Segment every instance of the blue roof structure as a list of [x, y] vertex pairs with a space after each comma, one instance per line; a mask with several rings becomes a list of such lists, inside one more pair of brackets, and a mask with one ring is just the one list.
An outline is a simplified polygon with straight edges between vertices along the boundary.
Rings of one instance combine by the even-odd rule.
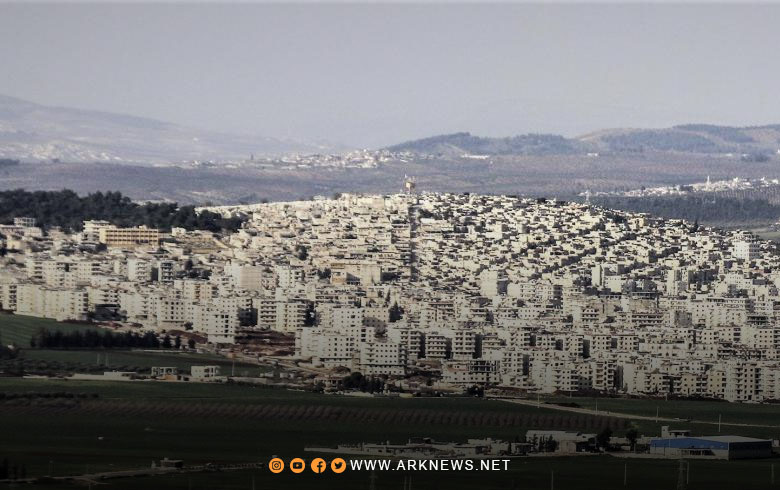
[[727, 450], [732, 445], [744, 446], [757, 444], [758, 445], [771, 445], [771, 441], [767, 440], [738, 436], [703, 436], [701, 437], [683, 437], [656, 439], [651, 440], [651, 447], [663, 447], [681, 449], [700, 449]]

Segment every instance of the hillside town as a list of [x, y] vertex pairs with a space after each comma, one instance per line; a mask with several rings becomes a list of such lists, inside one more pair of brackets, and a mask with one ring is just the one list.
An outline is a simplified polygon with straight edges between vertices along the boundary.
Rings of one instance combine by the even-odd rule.
[[768, 179], [764, 177], [757, 179], [750, 179], [735, 177], [731, 179], [717, 180], [713, 181], [708, 175], [705, 181], [681, 185], [650, 187], [620, 191], [598, 191], [594, 192], [586, 191], [579, 193], [579, 196], [587, 198], [594, 197], [610, 196], [633, 197], [659, 197], [685, 195], [701, 193], [720, 193], [776, 189], [780, 184], [780, 179]]
[[184, 162], [185, 166], [197, 168], [203, 167], [246, 168], [285, 170], [317, 169], [322, 170], [347, 169], [362, 169], [375, 168], [390, 163], [407, 163], [411, 161], [427, 160], [434, 157], [430, 155], [413, 153], [408, 151], [392, 151], [385, 149], [372, 150], [366, 149], [356, 149], [335, 153], [288, 153], [281, 156], [257, 156], [253, 154], [247, 159], [240, 160], [210, 161], [203, 161], [199, 160]]
[[775, 245], [743, 232], [714, 230], [679, 221], [608, 210], [581, 203], [491, 195], [418, 193], [409, 179], [405, 192], [391, 195], [342, 195], [337, 198], [209, 209], [247, 218], [238, 232], [221, 234], [177, 228], [167, 231], [144, 227], [121, 228], [107, 221], [85, 221], [80, 232], [37, 227], [34, 219], [22, 217], [0, 228], [5, 255], [0, 258], [0, 308], [14, 314], [68, 321], [90, 321], [128, 330], [193, 334], [206, 346], [240, 349], [240, 339], [271, 330], [294, 341], [294, 351], [283, 358], [310, 369], [326, 381], [331, 373], [358, 372], [406, 390], [429, 386], [463, 390], [476, 386], [540, 393], [597, 392], [636, 395], [723, 399], [734, 402], [780, 401], [780, 259]]

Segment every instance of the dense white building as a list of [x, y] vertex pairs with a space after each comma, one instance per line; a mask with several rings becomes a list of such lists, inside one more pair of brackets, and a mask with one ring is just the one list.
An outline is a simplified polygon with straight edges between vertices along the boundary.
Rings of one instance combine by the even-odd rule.
[[[295, 336], [295, 357], [323, 369], [346, 368], [375, 376], [398, 377], [423, 372], [443, 385], [462, 387], [477, 384], [508, 386], [547, 393], [586, 390], [633, 394], [716, 397], [734, 401], [780, 400], [780, 259], [770, 245], [742, 232], [693, 229], [684, 222], [600, 209], [583, 204], [468, 194], [401, 194], [385, 196], [344, 195], [338, 198], [212, 209], [227, 214], [240, 211], [251, 217], [238, 232], [225, 235], [176, 229], [162, 242], [156, 230], [117, 232], [111, 249], [82, 247], [87, 242], [109, 238], [112, 223], [85, 221], [84, 232], [75, 236], [55, 231], [44, 237], [28, 234], [30, 222], [6, 226], [4, 233], [19, 250], [0, 260], [0, 307], [18, 314], [83, 320], [100, 306], [115, 306], [127, 327], [161, 331], [185, 329], [200, 333], [216, 344], [232, 344], [243, 330], [273, 330]], [[146, 243], [120, 244], [135, 237]]]

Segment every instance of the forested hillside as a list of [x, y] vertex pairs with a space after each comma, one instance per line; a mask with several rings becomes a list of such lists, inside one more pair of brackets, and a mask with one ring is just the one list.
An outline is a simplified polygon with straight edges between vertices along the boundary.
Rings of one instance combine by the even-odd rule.
[[592, 199], [593, 203], [604, 207], [634, 212], [641, 212], [663, 217], [684, 219], [693, 222], [698, 220], [704, 224], [726, 225], [737, 224], [770, 223], [780, 220], [780, 205], [770, 203], [765, 200], [753, 199], [741, 199], [709, 195], [703, 196], [643, 197], [597, 197]]
[[240, 227], [242, 220], [238, 218], [226, 219], [215, 213], [208, 212], [196, 213], [194, 206], [180, 206], [176, 203], [154, 203], [138, 204], [118, 192], [96, 192], [82, 197], [70, 190], [54, 191], [39, 191], [11, 190], [0, 192], [0, 223], [11, 223], [14, 217], [24, 216], [36, 218], [38, 225], [43, 227], [58, 226], [74, 231], [81, 230], [83, 220], [106, 220], [118, 226], [134, 226], [141, 225], [168, 230], [173, 227], [219, 231], [223, 229], [234, 231]]
[[452, 134], [441, 135], [403, 143], [389, 147], [390, 151], [409, 151], [414, 153], [439, 154], [458, 156], [462, 154], [495, 155], [550, 155], [583, 153], [587, 146], [559, 135], [549, 134], [529, 134], [500, 138], [479, 137], [466, 132]]

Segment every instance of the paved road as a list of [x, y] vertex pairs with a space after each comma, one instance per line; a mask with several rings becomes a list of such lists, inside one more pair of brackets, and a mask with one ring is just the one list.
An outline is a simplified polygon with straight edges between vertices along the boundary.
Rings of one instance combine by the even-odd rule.
[[[710, 420], [688, 419], [649, 416], [618, 412], [607, 411], [576, 407], [571, 407], [552, 404], [538, 403], [537, 401], [524, 399], [496, 399], [503, 401], [516, 404], [569, 412], [590, 415], [605, 416], [637, 420], [643, 420], [663, 422], [680, 422], [717, 425], [720, 422]], [[773, 425], [723, 422], [719, 424], [725, 426], [768, 428], [780, 428], [778, 425]]]

